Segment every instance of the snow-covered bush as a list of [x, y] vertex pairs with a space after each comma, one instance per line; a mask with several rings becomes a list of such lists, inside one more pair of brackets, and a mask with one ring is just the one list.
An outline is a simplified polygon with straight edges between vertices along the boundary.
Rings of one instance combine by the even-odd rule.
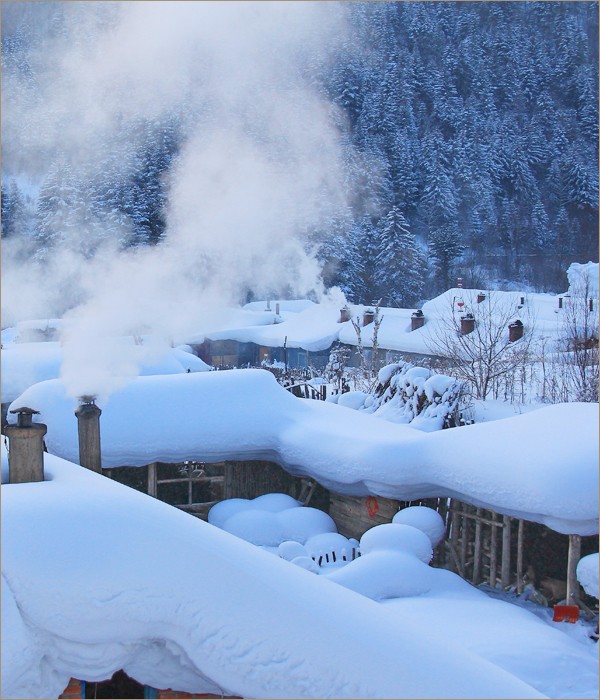
[[434, 374], [432, 370], [401, 361], [383, 367], [378, 374], [378, 383], [373, 393], [351, 392], [340, 396], [337, 403], [372, 414], [389, 421], [399, 423], [409, 423], [413, 426], [425, 431], [430, 431], [458, 425], [462, 407], [463, 383], [455, 378], [440, 374]]

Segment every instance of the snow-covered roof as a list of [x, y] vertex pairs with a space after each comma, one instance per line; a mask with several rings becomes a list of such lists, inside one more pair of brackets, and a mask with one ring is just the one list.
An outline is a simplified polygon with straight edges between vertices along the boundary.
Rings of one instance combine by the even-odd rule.
[[[451, 643], [452, 629], [439, 630], [433, 620], [401, 620], [376, 602], [296, 566], [159, 501], [49, 454], [44, 455], [46, 482], [4, 486], [2, 516], [2, 593], [3, 697], [57, 697], [72, 676], [92, 681], [105, 679], [120, 668], [140, 682], [157, 688], [174, 687], [183, 691], [233, 694], [248, 697], [349, 697], [514, 698], [545, 697], [526, 682], [478, 654]], [[569, 652], [556, 630], [548, 630], [561, 651]], [[439, 588], [449, 572], [440, 572]]]
[[[201, 333], [183, 336], [180, 342], [201, 342], [205, 339], [250, 342], [269, 347], [295, 347], [314, 352], [328, 349], [335, 340], [351, 345], [357, 345], [357, 334], [351, 320], [340, 323], [340, 307], [328, 298], [319, 303], [278, 300], [269, 302], [270, 311], [266, 310], [268, 302], [252, 302], [235, 314], [230, 310], [225, 312]], [[426, 322], [421, 328], [411, 331], [411, 315], [416, 309], [380, 308], [381, 322], [378, 333], [379, 348], [395, 351], [423, 354], [435, 354], [436, 339], [447, 332], [447, 323], [458, 300], [464, 301], [463, 310], [477, 311], [477, 289], [452, 288], [421, 306]], [[561, 335], [564, 310], [559, 308], [557, 295], [548, 294], [493, 291], [494, 302], [491, 314], [498, 313], [504, 321], [506, 310], [532, 328], [534, 337], [544, 337], [552, 341]], [[361, 341], [366, 348], [372, 346], [374, 324], [370, 323], [361, 328]], [[362, 326], [363, 312], [371, 307], [350, 304], [348, 308], [352, 319]], [[278, 303], [280, 310], [279, 316], [274, 312]]]
[[[265, 370], [251, 369], [179, 375], [139, 377], [101, 403], [102, 466], [141, 465], [155, 461], [178, 462], [191, 457], [208, 462], [241, 459], [272, 459], [294, 474], [311, 476], [335, 492], [352, 495], [374, 494], [404, 500], [447, 495], [509, 515], [545, 524], [559, 532], [586, 535], [598, 533], [598, 405], [574, 403], [549, 406], [526, 414], [427, 434], [406, 424], [394, 424], [334, 403], [297, 399], [277, 384], [273, 376]], [[73, 414], [77, 403], [69, 397], [61, 380], [51, 380], [31, 386], [10, 407], [26, 405], [41, 411], [36, 419], [49, 425], [46, 440], [50, 452], [75, 462], [78, 458], [77, 425]]]

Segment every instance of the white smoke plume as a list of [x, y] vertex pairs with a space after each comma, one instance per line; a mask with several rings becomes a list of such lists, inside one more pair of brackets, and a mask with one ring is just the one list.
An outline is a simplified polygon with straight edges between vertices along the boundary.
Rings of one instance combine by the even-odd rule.
[[[29, 59], [38, 76], [38, 95], [8, 75], [3, 97], [4, 171], [42, 177], [53, 155], [60, 150], [70, 163], [94, 172], [97, 149], [117, 147], [123, 173], [131, 167], [131, 131], [122, 128], [139, 118], [160, 120], [170, 113], [184, 113], [185, 142], [168, 175], [167, 231], [163, 242], [153, 247], [119, 250], [114, 240], [100, 240], [91, 253], [83, 253], [76, 217], [65, 240], [40, 264], [32, 248], [26, 262], [10, 240], [3, 253], [3, 326], [27, 318], [66, 315], [72, 322], [65, 343], [64, 377], [72, 394], [107, 393], [116, 360], [107, 338], [143, 330], [168, 337], [201, 330], [215, 305], [237, 303], [248, 289], [264, 297], [270, 294], [323, 294], [317, 261], [306, 251], [303, 236], [343, 209], [348, 194], [343, 187], [344, 140], [338, 112], [311, 83], [311, 68], [326, 64], [332, 52], [347, 38], [343, 7], [333, 2], [104, 2], [98, 3], [60, 3], [69, 20], [59, 32], [43, 31]], [[36, 7], [29, 7], [30, 22], [36, 22]], [[135, 369], [122, 367], [117, 374], [135, 374]], [[39, 11], [43, 24], [47, 10], [43, 2]]]

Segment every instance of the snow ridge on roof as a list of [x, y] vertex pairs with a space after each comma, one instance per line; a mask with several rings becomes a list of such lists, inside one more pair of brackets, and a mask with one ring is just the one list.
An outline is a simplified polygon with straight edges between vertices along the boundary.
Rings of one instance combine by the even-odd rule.
[[[377, 495], [404, 500], [438, 496], [452, 496], [481, 507], [544, 524], [560, 532], [586, 535], [598, 533], [598, 405], [575, 403], [555, 405], [500, 420], [429, 433], [401, 424], [393, 424], [333, 403], [297, 399], [277, 384], [272, 374], [264, 370], [252, 369], [136, 378], [101, 405], [102, 466], [142, 465], [155, 461], [177, 462], [191, 458], [209, 462], [240, 459], [271, 459], [295, 474], [312, 476], [331, 490], [347, 495]], [[73, 461], [78, 460], [77, 425], [73, 414], [77, 403], [68, 397], [61, 380], [52, 380], [29, 387], [11, 406], [29, 405], [42, 412], [35, 419], [48, 425], [46, 440], [50, 452]]]

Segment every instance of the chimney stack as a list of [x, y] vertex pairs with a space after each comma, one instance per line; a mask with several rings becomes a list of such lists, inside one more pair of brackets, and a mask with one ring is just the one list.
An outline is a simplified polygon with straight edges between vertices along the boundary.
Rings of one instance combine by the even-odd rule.
[[43, 438], [47, 431], [47, 425], [39, 423], [33, 424], [32, 419], [32, 414], [39, 414], [39, 411], [26, 407], [22, 407], [9, 412], [17, 414], [17, 425], [12, 424], [5, 426], [5, 433], [9, 440], [9, 483], [17, 483], [36, 482], [44, 480], [43, 458]]
[[351, 317], [350, 310], [347, 305], [341, 309], [340, 310], [340, 317], [338, 323], [343, 323], [349, 321]]
[[478, 304], [483, 302], [486, 298], [486, 294], [483, 292], [479, 292], [477, 296], [477, 302]]
[[514, 322], [510, 323], [508, 327], [509, 331], [509, 342], [514, 342], [519, 339], [523, 337], [524, 327], [523, 323], [517, 318]]
[[102, 474], [101, 461], [100, 430], [99, 418], [101, 414], [101, 409], [96, 405], [94, 396], [83, 396], [78, 399], [82, 402], [75, 412], [78, 422], [79, 452], [79, 459], [80, 465]]
[[474, 331], [475, 324], [475, 320], [472, 314], [466, 313], [460, 320], [461, 324], [460, 333], [462, 335], [466, 335]]
[[364, 311], [363, 316], [363, 326], [365, 326], [373, 322], [375, 317], [375, 313], [373, 309], [368, 309]]
[[411, 331], [414, 331], [423, 326], [425, 322], [425, 318], [422, 310], [419, 309], [411, 314]]

